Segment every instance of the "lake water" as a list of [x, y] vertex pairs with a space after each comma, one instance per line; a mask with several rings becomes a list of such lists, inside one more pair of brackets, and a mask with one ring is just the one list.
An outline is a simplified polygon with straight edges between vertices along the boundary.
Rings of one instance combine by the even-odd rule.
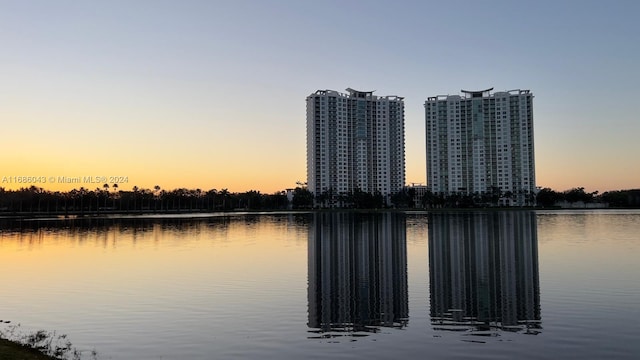
[[484, 212], [443, 214], [413, 213], [360, 214], [335, 212], [296, 214], [246, 214], [168, 218], [160, 216], [100, 219], [0, 221], [0, 318], [20, 324], [24, 330], [46, 329], [68, 334], [73, 344], [80, 349], [96, 349], [102, 359], [359, 359], [418, 358], [443, 359], [501, 359], [527, 358], [640, 359], [640, 211], [588, 211]]

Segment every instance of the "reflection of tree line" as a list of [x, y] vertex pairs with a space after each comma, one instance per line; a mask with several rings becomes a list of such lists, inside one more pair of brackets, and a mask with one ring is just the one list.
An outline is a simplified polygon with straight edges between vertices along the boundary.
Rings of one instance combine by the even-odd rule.
[[82, 188], [66, 192], [56, 191], [50, 191], [34, 186], [17, 190], [6, 190], [0, 187], [0, 212], [84, 213], [90, 212], [156, 212], [195, 211], [227, 211], [237, 209], [287, 209], [288, 201], [285, 193], [263, 194], [257, 191], [250, 191], [239, 193], [232, 193], [226, 189], [218, 190], [184, 189], [164, 190], [157, 186], [152, 189], [146, 189], [134, 187], [129, 191], [119, 190], [116, 183], [110, 188], [106, 183], [103, 188], [97, 188], [93, 190]]
[[309, 235], [308, 292], [309, 317], [308, 326], [320, 337], [331, 337], [339, 334], [355, 336], [359, 333], [379, 331], [380, 327], [404, 327], [408, 320], [406, 233], [404, 215], [395, 213], [373, 214], [333, 213], [316, 213]]
[[148, 218], [124, 218], [120, 217], [116, 218], [96, 217], [73, 217], [69, 218], [62, 218], [40, 219], [36, 221], [18, 221], [10, 219], [0, 219], [0, 228], [5, 232], [10, 231], [14, 232], [47, 231], [60, 231], [60, 230], [74, 234], [80, 234], [90, 232], [96, 233], [117, 232], [115, 233], [136, 232], [149, 232], [158, 229], [165, 231], [175, 231], [188, 232], [199, 229], [203, 226], [226, 226], [230, 222], [229, 217], [221, 217], [202, 219], [180, 219], [172, 218], [168, 219]]
[[[154, 235], [167, 233], [176, 234], [180, 237], [196, 237], [201, 234], [213, 234], [210, 239], [227, 237], [216, 237], [220, 235], [239, 227], [252, 227], [264, 221], [266, 215], [244, 214], [219, 216], [188, 218], [167, 217], [172, 215], [162, 215], [146, 217], [142, 216], [108, 217], [78, 217], [40, 218], [27, 221], [23, 219], [0, 218], [0, 242], [6, 239], [22, 243], [39, 244], [51, 236], [58, 236], [66, 241], [82, 243], [92, 241], [114, 244], [124, 239], [126, 241], [144, 239], [148, 241], [156, 241], [160, 238], [168, 239], [173, 237], [159, 236]], [[302, 227], [308, 226], [310, 217], [306, 214], [302, 214], [290, 215], [268, 215], [267, 223], [279, 222]]]
[[540, 305], [536, 218], [533, 212], [504, 212], [462, 214], [434, 214], [429, 216], [429, 251], [431, 319], [437, 330], [470, 331], [472, 335], [478, 335], [483, 330], [495, 330], [522, 331], [528, 333], [538, 333], [540, 326]]
[[[190, 232], [206, 228], [214, 228], [218, 230], [225, 230], [233, 222], [249, 225], [256, 224], [264, 220], [264, 215], [256, 215], [248, 213], [240, 213], [233, 215], [228, 215], [200, 217], [174, 217], [170, 215], [145, 216], [141, 215], [131, 216], [97, 217], [66, 217], [38, 218], [30, 221], [8, 218], [0, 218], [0, 229], [4, 232], [34, 232], [42, 230], [49, 231], [55, 231], [62, 230], [77, 233], [92, 232], [99, 233], [115, 231], [117, 233], [132, 232], [149, 232], [154, 230], [184, 232]], [[280, 220], [295, 223], [301, 226], [307, 226], [309, 217], [305, 214], [283, 215], [274, 215], [269, 215], [272, 221]]]

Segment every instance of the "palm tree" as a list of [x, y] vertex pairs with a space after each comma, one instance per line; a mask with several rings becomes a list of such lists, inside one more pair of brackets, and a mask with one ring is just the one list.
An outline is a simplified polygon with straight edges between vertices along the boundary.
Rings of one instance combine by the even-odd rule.
[[[210, 199], [211, 203], [210, 202], [210, 207], [212, 211], [215, 211], [215, 199], [217, 192], [217, 190], [216, 189], [212, 189], [208, 191], [207, 191], [205, 195], [207, 199]], [[207, 207], [209, 207], [209, 201], [207, 201]]]
[[160, 195], [160, 191], [161, 187], [159, 185], [155, 185], [154, 187], [154, 191], [155, 205], [154, 207], [157, 212], [157, 200], [159, 199]]
[[[197, 188], [195, 192], [197, 198], [196, 203], [196, 207], [198, 211], [201, 211], [203, 206], [202, 205], [202, 195], [203, 193], [201, 189], [199, 188]], [[198, 205], [198, 202], [200, 202], [200, 205]]]
[[112, 185], [113, 191], [114, 189], [113, 202], [113, 208], [115, 211], [116, 190], [117, 192], [118, 185], [119, 184], [115, 183]]
[[109, 193], [109, 184], [105, 183], [103, 186], [103, 188], [105, 189], [105, 193], [104, 206], [106, 210], [107, 205], [107, 201]]
[[133, 195], [132, 193], [133, 199], [133, 210], [136, 210], [136, 199], [138, 192], [139, 188], [138, 187], [134, 185], [134, 187], [132, 189]]
[[86, 194], [86, 190], [84, 187], [80, 187], [80, 188], [78, 191], [78, 195], [80, 198], [80, 212], [83, 213], [84, 213], [84, 198]]
[[96, 202], [96, 210], [99, 214], [99, 203], [101, 191], [99, 187], [98, 186], [95, 190]]
[[507, 191], [503, 193], [503, 197], [507, 200], [506, 201], [505, 205], [507, 206], [511, 206], [512, 205], [512, 201], [514, 197], [514, 193], [510, 191]]
[[229, 192], [227, 188], [223, 188], [220, 192], [220, 196], [221, 195], [223, 200], [222, 205], [222, 210], [225, 211], [226, 209], [226, 201], [227, 197], [229, 194]]

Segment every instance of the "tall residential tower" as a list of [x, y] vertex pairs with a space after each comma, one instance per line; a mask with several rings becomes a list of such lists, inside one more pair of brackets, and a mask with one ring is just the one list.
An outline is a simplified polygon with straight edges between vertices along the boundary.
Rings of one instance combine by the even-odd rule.
[[[309, 189], [315, 196], [324, 195], [331, 199], [358, 190], [372, 194], [381, 193], [388, 204], [390, 195], [403, 189], [405, 180], [404, 137], [404, 105], [403, 98], [398, 96], [375, 96], [372, 91], [366, 92], [358, 91], [348, 88], [346, 94], [331, 90], [319, 90], [307, 97], [307, 180]], [[335, 200], [331, 200], [331, 205], [335, 204]]]
[[437, 194], [461, 193], [466, 194], [499, 194], [501, 205], [524, 205], [532, 203], [535, 189], [535, 170], [533, 128], [532, 95], [529, 90], [515, 90], [491, 93], [492, 89], [478, 91], [462, 91], [462, 95], [441, 95], [428, 98], [425, 104], [426, 129], [427, 178], [431, 191]]

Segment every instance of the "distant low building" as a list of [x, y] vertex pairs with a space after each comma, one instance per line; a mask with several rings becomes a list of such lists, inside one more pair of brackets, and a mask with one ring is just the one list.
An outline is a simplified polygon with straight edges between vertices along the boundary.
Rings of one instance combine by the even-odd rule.
[[413, 195], [413, 199], [412, 199], [414, 206], [414, 208], [419, 208], [423, 207], [423, 201], [424, 197], [427, 193], [429, 191], [429, 187], [425, 185], [419, 184], [412, 184], [409, 186], [407, 186], [407, 190], [412, 190]]
[[585, 201], [569, 202], [564, 200], [559, 202], [554, 205], [561, 208], [578, 209], [588, 209], [609, 208], [608, 204], [604, 203], [596, 202], [583, 202]]
[[640, 189], [635, 189], [633, 190], [629, 190], [628, 193], [628, 202], [629, 206], [640, 207]]
[[292, 209], [293, 207], [294, 189], [292, 188], [288, 188], [284, 191], [286, 191], [287, 205], [287, 209]]

